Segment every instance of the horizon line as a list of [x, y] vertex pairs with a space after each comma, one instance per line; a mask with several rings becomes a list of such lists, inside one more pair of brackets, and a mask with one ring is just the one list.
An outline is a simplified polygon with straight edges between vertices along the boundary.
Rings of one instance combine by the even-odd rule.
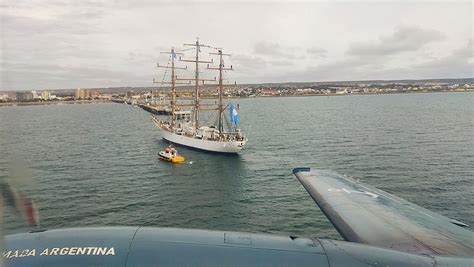
[[[419, 79], [415, 78], [403, 79], [375, 79], [353, 80], [338, 80], [316, 81], [299, 81], [277, 82], [269, 82], [249, 83], [245, 83], [237, 84], [237, 86], [267, 84], [287, 84], [291, 83], [296, 84], [315, 83], [342, 83], [355, 82], [359, 83], [366, 82], [385, 82], [408, 81], [418, 81], [441, 80], [467, 80], [471, 79], [474, 80], [474, 77], [462, 77], [460, 78], [423, 78]], [[61, 90], [91, 89], [103, 89], [126, 88], [144, 88], [148, 87], [153, 88], [160, 87], [158, 86], [138, 86], [126, 85], [128, 86], [96, 87], [87, 87], [65, 88], [50, 88], [28, 89], [0, 89], [0, 92], [30, 91]]]

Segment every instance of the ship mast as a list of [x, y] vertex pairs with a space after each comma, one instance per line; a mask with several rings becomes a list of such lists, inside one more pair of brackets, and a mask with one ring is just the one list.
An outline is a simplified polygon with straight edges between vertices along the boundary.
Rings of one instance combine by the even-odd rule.
[[156, 82], [154, 78], [153, 81], [154, 83], [167, 84], [171, 84], [171, 89], [170, 87], [171, 95], [171, 105], [172, 109], [171, 116], [172, 114], [171, 124], [171, 128], [173, 129], [176, 123], [176, 105], [177, 107], [176, 98], [176, 85], [179, 84], [190, 84], [188, 83], [180, 83], [176, 82], [177, 78], [175, 69], [187, 70], [187, 67], [176, 67], [175, 64], [176, 55], [178, 54], [182, 55], [182, 53], [176, 53], [173, 47], [170, 52], [160, 52], [163, 54], [170, 54], [171, 56], [171, 67], [169, 67], [169, 62], [167, 66], [164, 66], [157, 64], [157, 67], [162, 68], [171, 68], [171, 81], [169, 82], [162, 81], [160, 82]]
[[232, 64], [230, 68], [224, 68], [224, 65], [223, 56], [232, 56], [229, 54], [223, 54], [222, 50], [223, 49], [219, 48], [217, 53], [209, 53], [211, 54], [218, 55], [219, 57], [219, 67], [217, 68], [213, 68], [208, 66], [207, 69], [215, 70], [219, 70], [219, 81], [218, 88], [219, 102], [218, 106], [219, 114], [219, 119], [218, 124], [219, 122], [218, 128], [220, 133], [223, 133], [223, 125], [224, 127], [223, 120], [223, 114], [224, 110], [223, 101], [223, 71], [226, 70], [233, 70], [232, 66]]
[[[199, 88], [199, 83], [201, 80], [204, 84], [204, 81], [215, 81], [212, 79], [205, 79], [199, 78], [199, 63], [213, 63], [213, 61], [207, 61], [199, 60], [199, 55], [201, 47], [205, 47], [209, 48], [211, 46], [200, 44], [199, 39], [198, 37], [195, 43], [196, 44], [184, 44], [184, 46], [194, 46], [196, 50], [196, 53], [195, 60], [183, 59], [180, 58], [181, 61], [188, 62], [194, 62], [195, 64], [195, 76], [193, 79], [195, 83], [194, 98], [194, 122], [195, 130], [199, 129], [200, 125], [199, 124], [199, 111], [200, 107]], [[191, 80], [189, 79], [182, 79], [182, 78], [179, 80]]]
[[195, 129], [199, 129], [199, 53], [200, 51], [199, 40], [196, 40], [196, 52], [195, 71], [195, 99], [194, 103], [195, 105], [194, 110], [195, 108], [194, 117], [195, 125]]
[[173, 47], [171, 50], [172, 56], [171, 54], [172, 59], [171, 76], [171, 84], [172, 82], [171, 89], [171, 97], [172, 115], [171, 126], [173, 129], [176, 121], [176, 113], [175, 115], [176, 109], [176, 84], [175, 65], [175, 56], [176, 58], [175, 52]]

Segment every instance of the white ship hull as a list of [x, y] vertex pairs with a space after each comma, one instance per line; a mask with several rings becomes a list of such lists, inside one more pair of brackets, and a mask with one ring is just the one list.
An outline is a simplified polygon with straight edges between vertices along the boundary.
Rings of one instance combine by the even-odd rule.
[[203, 150], [213, 152], [234, 154], [240, 152], [243, 148], [245, 146], [246, 140], [240, 141], [218, 141], [204, 140], [200, 139], [177, 134], [173, 133], [161, 128], [159, 128], [161, 132], [164, 139], [173, 143], [189, 147]]

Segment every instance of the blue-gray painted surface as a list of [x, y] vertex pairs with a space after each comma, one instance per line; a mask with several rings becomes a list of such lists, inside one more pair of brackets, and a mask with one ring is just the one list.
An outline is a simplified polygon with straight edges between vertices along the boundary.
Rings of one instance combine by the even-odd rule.
[[456, 224], [453, 224], [451, 219], [428, 210], [376, 188], [363, 184], [356, 180], [328, 171], [313, 169], [309, 170], [299, 168], [294, 171], [295, 175], [309, 193], [320, 208], [344, 238], [348, 241], [373, 245], [421, 255], [470, 256], [474, 256], [474, 233]]

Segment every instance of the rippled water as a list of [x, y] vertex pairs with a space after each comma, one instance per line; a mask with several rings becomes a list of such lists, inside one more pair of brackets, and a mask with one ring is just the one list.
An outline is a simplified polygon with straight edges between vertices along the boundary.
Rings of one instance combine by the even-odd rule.
[[[43, 227], [50, 228], [111, 225], [132, 225], [165, 226], [258, 232], [337, 238], [338, 234], [291, 173], [292, 167], [307, 166], [332, 170], [352, 176], [429, 209], [473, 225], [474, 190], [473, 186], [474, 168], [474, 93], [438, 93], [432, 94], [382, 95], [327, 97], [239, 99], [242, 128], [251, 134], [248, 146], [239, 157], [209, 154], [183, 148], [179, 149], [192, 164], [172, 165], [158, 160], [157, 152], [166, 145], [153, 125], [148, 114], [141, 109], [119, 104], [89, 104], [12, 107], [0, 108], [0, 174], [5, 178], [12, 157], [19, 159], [29, 166], [33, 183], [25, 188], [39, 205]], [[24, 222], [10, 210], [6, 210], [5, 229], [10, 233], [29, 230]]]

